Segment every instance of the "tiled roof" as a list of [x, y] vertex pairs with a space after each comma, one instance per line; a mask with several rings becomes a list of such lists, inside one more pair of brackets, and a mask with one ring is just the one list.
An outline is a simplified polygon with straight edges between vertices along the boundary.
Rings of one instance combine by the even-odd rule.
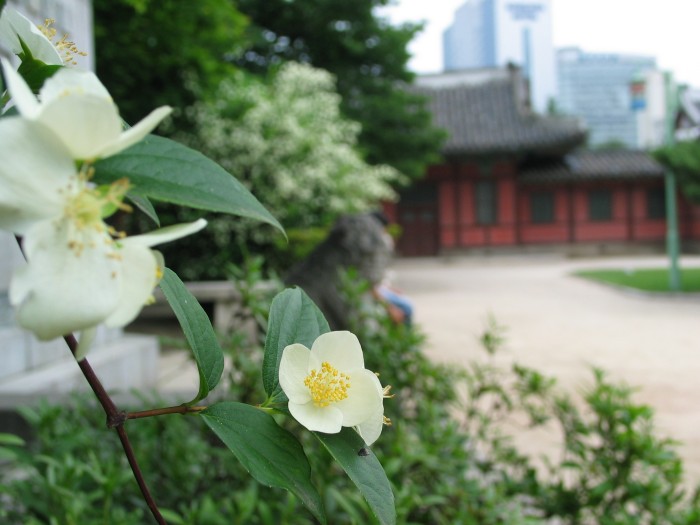
[[658, 178], [663, 176], [665, 170], [650, 155], [643, 151], [637, 150], [613, 150], [609, 151], [588, 151], [569, 154], [562, 160], [550, 163], [526, 165], [520, 169], [519, 181], [525, 183], [550, 183], [585, 180], [612, 180], [646, 178]]
[[523, 82], [512, 71], [502, 70], [485, 70], [467, 71], [452, 75], [448, 73], [438, 77], [423, 77], [418, 79], [416, 90], [429, 98], [428, 108], [432, 111], [434, 124], [446, 130], [449, 135], [442, 152], [446, 156], [474, 156], [494, 154], [533, 153], [557, 153], [564, 154], [582, 143], [585, 138], [585, 130], [577, 119], [548, 117], [535, 114], [519, 103], [518, 82]]

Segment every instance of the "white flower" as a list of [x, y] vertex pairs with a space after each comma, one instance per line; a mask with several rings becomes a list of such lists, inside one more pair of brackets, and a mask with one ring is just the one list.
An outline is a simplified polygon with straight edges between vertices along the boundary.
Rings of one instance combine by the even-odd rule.
[[293, 417], [307, 429], [327, 433], [338, 433], [343, 426], [365, 428], [365, 433], [361, 435], [369, 446], [379, 435], [382, 429], [376, 430], [377, 414], [383, 416], [383, 391], [375, 374], [365, 368], [361, 346], [356, 336], [348, 331], [337, 331], [324, 334], [316, 339], [310, 350], [302, 344], [291, 344], [283, 350], [279, 371], [280, 385], [289, 399], [288, 407]]
[[25, 118], [39, 122], [51, 130], [64, 142], [74, 160], [89, 161], [110, 156], [138, 142], [154, 129], [171, 111], [171, 107], [163, 106], [153, 111], [136, 125], [125, 131], [117, 108], [107, 90], [92, 72], [62, 68], [46, 81], [40, 91], [38, 100], [24, 80], [11, 66], [6, 60], [1, 60], [9, 91], [20, 114]]
[[20, 55], [24, 54], [23, 43], [35, 59], [50, 65], [75, 65], [75, 55], [85, 56], [86, 53], [79, 51], [74, 42], [69, 41], [67, 34], [53, 43], [56, 36], [56, 29], [51, 27], [54, 21], [50, 19], [46, 20], [44, 26], [38, 26], [14, 9], [8, 6], [3, 9], [0, 15], [0, 40], [15, 54]]
[[52, 43], [44, 32], [43, 32], [33, 23], [14, 9], [8, 6], [3, 9], [0, 15], [0, 41], [7, 45], [14, 54], [22, 54], [23, 50], [20, 41], [23, 41], [32, 54], [34, 58], [43, 62], [49, 65], [63, 65], [63, 60], [57, 49]]
[[19, 117], [7, 117], [0, 120], [0, 217], [0, 228], [23, 236], [23, 247], [28, 264], [15, 272], [10, 283], [10, 303], [15, 306], [18, 323], [44, 341], [75, 331], [91, 330], [102, 321], [109, 326], [123, 326], [132, 320], [148, 300], [161, 275], [162, 260], [148, 247], [193, 233], [204, 227], [205, 221], [163, 229], [146, 235], [126, 238], [104, 223], [103, 218], [125, 206], [122, 201], [130, 185], [123, 179], [109, 186], [97, 187], [90, 182], [91, 168], [86, 164], [77, 172], [71, 151], [51, 130], [39, 123]]

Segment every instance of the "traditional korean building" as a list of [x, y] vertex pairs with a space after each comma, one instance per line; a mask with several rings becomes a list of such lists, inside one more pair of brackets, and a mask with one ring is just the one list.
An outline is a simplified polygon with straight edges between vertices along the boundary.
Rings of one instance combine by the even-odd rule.
[[[407, 256], [432, 255], [454, 251], [490, 251], [494, 249], [536, 247], [570, 250], [583, 248], [598, 250], [663, 246], [666, 230], [663, 168], [641, 150], [587, 151], [581, 149], [587, 133], [577, 119], [538, 115], [530, 110], [528, 90], [516, 67], [504, 69], [473, 70], [421, 77], [417, 89], [428, 97], [435, 124], [449, 132], [440, 163], [430, 167], [425, 178], [402, 192], [399, 202], [386, 210], [403, 231], [397, 247], [400, 254]], [[681, 238], [700, 240], [700, 212], [679, 197], [679, 219]]]

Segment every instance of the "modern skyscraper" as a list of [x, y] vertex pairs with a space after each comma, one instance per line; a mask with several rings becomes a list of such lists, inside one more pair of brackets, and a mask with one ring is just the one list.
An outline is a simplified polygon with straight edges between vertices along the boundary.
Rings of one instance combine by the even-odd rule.
[[551, 0], [468, 0], [456, 11], [453, 23], [443, 34], [444, 67], [446, 71], [472, 68], [501, 67], [511, 63], [517, 64], [529, 81], [533, 105], [539, 112], [544, 112], [550, 100], [556, 97], [555, 58], [551, 33]]
[[666, 134], [667, 102], [668, 89], [664, 74], [658, 70], [654, 57], [605, 53], [588, 53], [576, 48], [564, 48], [557, 51], [558, 90], [557, 109], [562, 113], [581, 117], [589, 131], [589, 144], [593, 146], [613, 142], [619, 142], [631, 148], [642, 148], [658, 146], [663, 143]]

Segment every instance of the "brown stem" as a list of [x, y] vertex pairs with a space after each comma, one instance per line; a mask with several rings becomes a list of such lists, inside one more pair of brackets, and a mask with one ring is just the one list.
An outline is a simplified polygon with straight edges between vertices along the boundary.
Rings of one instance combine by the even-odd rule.
[[[128, 461], [137, 483], [146, 502], [157, 523], [161, 525], [167, 525], [158, 508], [149, 490], [135, 456], [124, 426], [127, 416], [125, 412], [119, 411], [113, 401], [100, 382], [86, 358], [82, 358], [78, 364], [84, 376], [104, 410], [107, 418], [107, 426], [116, 430]], [[77, 352], [78, 343], [74, 335], [68, 334], [64, 338], [73, 355]]]
[[[107, 426], [112, 429], [123, 423], [126, 419], [123, 414], [119, 411], [109, 395], [102, 385], [88, 361], [84, 358], [78, 362], [80, 369], [104, 410], [107, 417]], [[74, 356], [78, 346], [78, 342], [73, 334], [68, 334], [63, 337]]]
[[151, 495], [140, 468], [123, 424], [121, 424], [115, 428], [118, 435], [132, 471], [143, 496], [151, 512], [158, 523], [162, 525], [168, 525], [162, 516], [155, 501]]
[[130, 412], [125, 414], [125, 419], [134, 419], [157, 416], [168, 414], [177, 414], [196, 413], [205, 410], [207, 406], [194, 406], [180, 405], [176, 406], [135, 412]]

